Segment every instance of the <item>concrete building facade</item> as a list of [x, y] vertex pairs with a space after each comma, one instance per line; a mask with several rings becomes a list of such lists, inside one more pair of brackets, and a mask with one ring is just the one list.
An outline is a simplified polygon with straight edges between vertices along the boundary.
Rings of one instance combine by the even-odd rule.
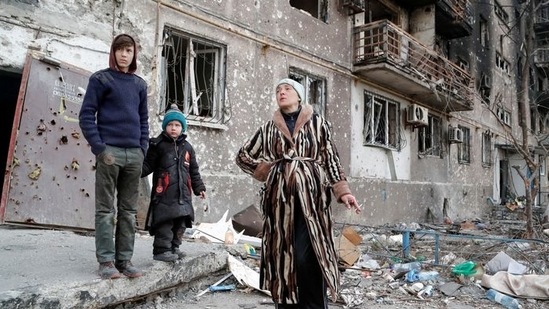
[[[519, 135], [517, 104], [519, 89], [516, 73], [520, 46], [515, 39], [523, 34], [515, 22], [519, 20], [523, 4], [510, 0], [493, 0], [477, 5], [465, 0], [421, 1], [376, 0], [372, 1], [228, 0], [109, 0], [95, 1], [9, 0], [0, 7], [0, 79], [6, 96], [3, 134], [0, 147], [6, 167], [1, 206], [3, 221], [91, 228], [93, 223], [93, 161], [85, 142], [76, 140], [74, 117], [89, 73], [106, 67], [110, 42], [117, 33], [130, 33], [140, 42], [138, 72], [148, 83], [151, 135], [158, 135], [163, 114], [169, 104], [178, 104], [189, 118], [189, 139], [197, 152], [201, 171], [208, 188], [210, 213], [203, 213], [197, 198], [197, 222], [215, 220], [228, 209], [232, 215], [258, 201], [260, 184], [241, 172], [234, 163], [235, 153], [243, 143], [275, 111], [274, 86], [277, 80], [288, 76], [305, 84], [307, 102], [332, 123], [336, 144], [355, 196], [365, 209], [360, 217], [352, 215], [342, 207], [336, 213], [336, 221], [374, 225], [398, 222], [441, 220], [444, 215], [456, 220], [480, 217], [490, 209], [486, 199], [497, 202], [522, 192], [510, 165], [523, 163], [503, 145], [510, 145], [508, 129]], [[148, 184], [143, 180], [142, 214], [146, 207]], [[55, 108], [33, 109], [46, 101]], [[536, 79], [547, 87], [547, 74]], [[30, 86], [42, 83], [50, 85], [25, 91]], [[21, 129], [26, 123], [39, 131]], [[63, 155], [56, 155], [64, 145]], [[540, 196], [539, 205], [546, 201]]]

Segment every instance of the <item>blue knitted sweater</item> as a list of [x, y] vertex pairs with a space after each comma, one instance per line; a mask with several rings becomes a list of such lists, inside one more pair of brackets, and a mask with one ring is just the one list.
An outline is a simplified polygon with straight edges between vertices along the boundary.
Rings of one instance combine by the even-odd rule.
[[107, 145], [124, 148], [142, 148], [144, 155], [147, 149], [149, 133], [147, 99], [147, 84], [143, 79], [134, 74], [129, 74], [109, 69], [103, 69], [91, 75], [79, 114], [79, 124], [83, 134], [90, 145], [92, 153], [97, 155], [104, 151]]

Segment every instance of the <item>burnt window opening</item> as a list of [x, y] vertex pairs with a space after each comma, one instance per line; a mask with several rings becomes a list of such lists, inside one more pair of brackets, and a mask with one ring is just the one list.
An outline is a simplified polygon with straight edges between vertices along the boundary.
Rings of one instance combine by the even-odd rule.
[[488, 24], [487, 20], [483, 17], [481, 15], [479, 23], [480, 31], [480, 40], [481, 46], [485, 48], [489, 47], [489, 33]]
[[496, 52], [496, 66], [503, 72], [507, 74], [510, 74], [510, 62], [503, 58], [499, 52]]
[[324, 22], [327, 22], [327, 6], [328, 0], [290, 0], [290, 5], [295, 8], [301, 10], [310, 14], [311, 16], [321, 20]]
[[495, 15], [499, 17], [502, 22], [506, 25], [510, 24], [509, 23], [509, 14], [506, 12], [505, 11], [502, 5], [496, 1], [495, 1], [494, 5], [494, 9]]
[[469, 128], [459, 125], [458, 124], [458, 128], [462, 131], [463, 137], [463, 142], [458, 144], [457, 143], [458, 153], [457, 151], [458, 157], [458, 163], [463, 164], [467, 164], [471, 163], [470, 152], [471, 139], [470, 130]]
[[296, 68], [290, 68], [289, 74], [289, 78], [297, 81], [304, 86], [304, 94], [305, 98], [302, 98], [302, 102], [306, 104], [312, 105], [313, 109], [319, 114], [324, 116], [326, 107], [326, 82], [325, 78], [319, 77]]
[[511, 112], [503, 108], [498, 108], [497, 111], [497, 116], [502, 124], [504, 124], [510, 127], [511, 125]]
[[229, 107], [225, 105], [224, 97], [225, 87], [224, 83], [225, 77], [225, 47], [219, 44], [172, 29], [165, 29], [164, 34], [164, 40], [162, 52], [161, 70], [164, 81], [161, 85], [161, 103], [162, 112], [168, 110], [171, 104], [176, 104], [183, 112], [191, 124], [196, 120], [195, 124], [223, 124], [230, 118]]
[[492, 155], [492, 137], [491, 133], [488, 131], [482, 134], [482, 165], [483, 167], [487, 167], [492, 166], [493, 162]]
[[380, 146], [392, 149], [400, 150], [400, 138], [399, 134], [400, 130], [400, 122], [398, 121], [400, 118], [400, 105], [399, 103], [375, 94], [365, 91], [364, 94], [364, 113], [363, 144], [366, 145]]
[[428, 116], [428, 125], [424, 127], [419, 128], [418, 135], [418, 151], [420, 155], [442, 157], [442, 122], [441, 118], [430, 114]]

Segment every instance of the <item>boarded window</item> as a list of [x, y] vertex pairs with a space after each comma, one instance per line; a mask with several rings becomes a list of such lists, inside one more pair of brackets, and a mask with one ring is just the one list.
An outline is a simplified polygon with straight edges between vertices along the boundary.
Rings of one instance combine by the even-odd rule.
[[227, 121], [230, 115], [224, 101], [225, 50], [224, 46], [172, 29], [167, 29], [164, 33], [164, 42], [162, 52], [162, 60], [161, 64], [164, 81], [161, 91], [164, 112], [172, 104], [177, 104], [187, 117], [191, 125], [195, 119], [201, 123], [221, 124]]
[[365, 91], [364, 94], [364, 126], [363, 131], [364, 141], [364, 145], [370, 145], [381, 146], [400, 150], [400, 138], [399, 134], [400, 130], [400, 124], [399, 120], [400, 110], [400, 104], [396, 102], [375, 94]]

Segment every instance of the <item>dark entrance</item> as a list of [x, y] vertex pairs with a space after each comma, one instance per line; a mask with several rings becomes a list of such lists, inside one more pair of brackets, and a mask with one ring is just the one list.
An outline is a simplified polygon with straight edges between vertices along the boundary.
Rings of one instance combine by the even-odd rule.
[[[0, 114], [0, 165], [1, 171], [5, 171], [7, 158], [10, 147], [10, 140], [14, 117], [22, 76], [20, 73], [5, 71], [0, 69], [0, 106], [2, 112]], [[0, 182], [0, 197], [2, 194], [3, 184]], [[4, 177], [0, 177], [1, 180], [3, 183]]]

